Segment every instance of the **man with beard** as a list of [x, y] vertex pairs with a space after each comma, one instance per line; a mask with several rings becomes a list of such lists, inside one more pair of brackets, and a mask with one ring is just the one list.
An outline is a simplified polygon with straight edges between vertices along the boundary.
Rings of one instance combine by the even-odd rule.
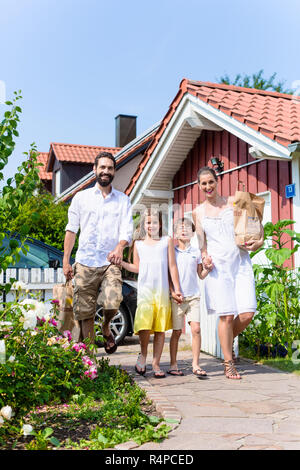
[[[130, 200], [125, 194], [113, 188], [111, 184], [114, 178], [116, 163], [112, 154], [108, 152], [102, 152], [96, 157], [93, 169], [98, 183], [93, 187], [76, 193], [69, 208], [64, 247], [63, 273], [68, 281], [74, 277], [74, 292], [73, 307], [75, 318], [80, 324], [80, 342], [88, 338], [92, 344], [95, 338], [94, 323], [98, 293], [101, 285], [100, 302], [103, 307], [103, 318], [102, 333], [105, 340], [105, 349], [108, 354], [115, 352], [117, 346], [110, 329], [110, 322], [118, 311], [122, 298], [121, 262], [123, 258], [123, 250], [131, 241], [133, 226]], [[78, 229], [80, 229], [79, 244], [73, 268], [70, 264], [70, 258]]]

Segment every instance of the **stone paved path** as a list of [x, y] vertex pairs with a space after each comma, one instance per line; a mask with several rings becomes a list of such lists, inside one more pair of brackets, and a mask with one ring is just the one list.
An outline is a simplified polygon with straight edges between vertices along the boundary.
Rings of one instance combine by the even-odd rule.
[[[176, 420], [180, 420], [180, 424], [169, 434], [169, 438], [160, 444], [146, 443], [137, 449], [162, 450], [189, 450], [204, 449], [244, 450], [257, 449], [300, 450], [300, 377], [280, 371], [242, 359], [237, 369], [242, 373], [243, 378], [239, 381], [230, 380], [225, 378], [221, 361], [202, 352], [201, 367], [205, 369], [210, 377], [206, 380], [200, 380], [192, 374], [191, 363], [191, 353], [188, 336], [180, 340], [178, 358], [179, 365], [186, 375], [182, 377], [168, 376], [164, 379], [155, 379], [151, 371], [152, 343], [149, 347], [149, 356], [147, 372], [144, 378], [137, 375], [134, 370], [134, 366], [139, 348], [137, 337], [127, 338], [125, 344], [119, 347], [116, 353], [109, 357], [111, 365], [120, 365], [129, 372], [146, 391], [149, 396], [156, 403], [158, 410], [162, 411], [164, 416]], [[168, 338], [167, 337], [160, 367], [166, 371], [169, 366]], [[103, 349], [98, 349], [98, 357], [107, 357]]]

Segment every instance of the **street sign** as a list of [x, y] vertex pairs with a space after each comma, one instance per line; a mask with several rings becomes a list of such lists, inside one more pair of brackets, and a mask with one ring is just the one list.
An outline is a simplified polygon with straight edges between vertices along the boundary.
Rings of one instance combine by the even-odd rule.
[[287, 185], [285, 187], [285, 192], [286, 198], [291, 198], [295, 196], [296, 195], [295, 184], [295, 183]]

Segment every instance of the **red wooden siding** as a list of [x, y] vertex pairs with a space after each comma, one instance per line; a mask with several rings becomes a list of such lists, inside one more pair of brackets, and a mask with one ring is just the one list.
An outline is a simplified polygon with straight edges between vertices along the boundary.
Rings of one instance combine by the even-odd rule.
[[[275, 160], [269, 160], [254, 164], [221, 176], [219, 180], [219, 191], [222, 196], [234, 195], [238, 179], [245, 184], [245, 190], [255, 193], [270, 191], [271, 195], [272, 221], [274, 223], [281, 219], [292, 219], [292, 199], [285, 199], [285, 185], [291, 183], [291, 163]], [[211, 166], [210, 159], [213, 155], [218, 157], [224, 162], [224, 171], [249, 162], [255, 161], [249, 153], [249, 145], [226, 131], [203, 131], [193, 147], [189, 152], [179, 171], [175, 176], [173, 183], [173, 187], [193, 182], [197, 179], [197, 172], [200, 167], [208, 165]], [[174, 202], [180, 203], [183, 209], [183, 204], [192, 204], [194, 209], [199, 202], [203, 202], [203, 198], [196, 184], [186, 188], [175, 191], [175, 197]]]

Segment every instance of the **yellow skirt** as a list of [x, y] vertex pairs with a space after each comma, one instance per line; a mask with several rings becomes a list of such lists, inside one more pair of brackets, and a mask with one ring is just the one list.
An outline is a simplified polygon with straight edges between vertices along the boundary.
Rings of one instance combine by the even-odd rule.
[[150, 330], [151, 335], [155, 332], [164, 332], [172, 329], [172, 324], [171, 303], [169, 299], [167, 301], [165, 298], [163, 302], [153, 301], [154, 302], [145, 301], [139, 301], [137, 307], [134, 324], [134, 334], [138, 334], [142, 330]]

